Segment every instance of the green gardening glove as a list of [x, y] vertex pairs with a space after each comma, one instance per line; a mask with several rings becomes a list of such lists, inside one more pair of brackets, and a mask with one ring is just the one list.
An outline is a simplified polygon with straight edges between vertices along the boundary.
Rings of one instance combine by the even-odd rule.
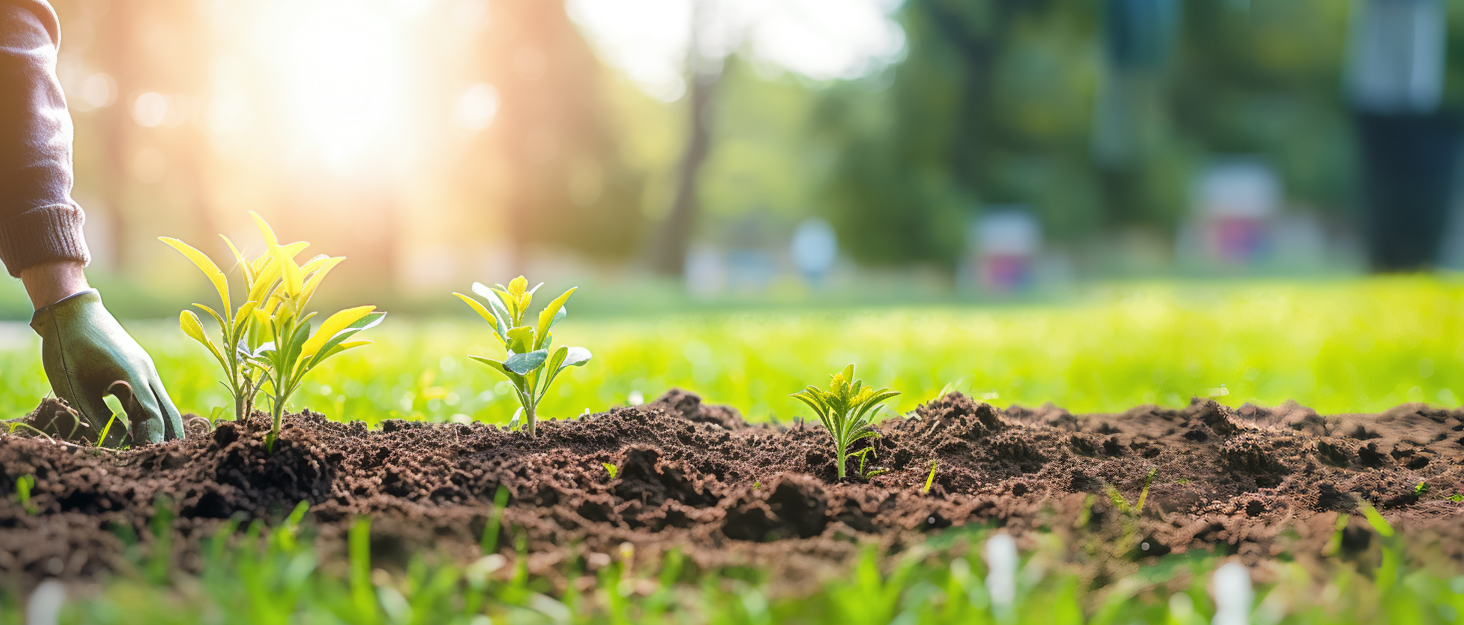
[[[35, 312], [30, 326], [42, 337], [42, 364], [56, 396], [78, 411], [86, 423], [76, 424], [73, 432], [57, 432], [64, 436], [95, 442], [99, 434], [106, 430], [104, 445], [114, 447], [124, 444], [141, 445], [179, 438], [184, 435], [181, 417], [169, 397], [149, 356], [104, 307], [99, 293], [93, 289], [78, 293]], [[112, 412], [103, 399], [108, 394], [116, 396], [126, 413], [127, 423], [117, 422], [108, 427]]]

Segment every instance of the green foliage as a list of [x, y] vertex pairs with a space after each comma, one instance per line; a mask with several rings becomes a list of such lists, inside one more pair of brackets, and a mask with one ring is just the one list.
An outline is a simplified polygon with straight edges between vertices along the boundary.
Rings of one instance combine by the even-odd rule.
[[1414, 488], [1414, 495], [1420, 497], [1428, 493], [1430, 487], [1426, 481], [1420, 481]]
[[272, 230], [262, 217], [251, 211], [266, 247], [257, 258], [247, 259], [228, 237], [222, 237], [235, 256], [244, 278], [244, 301], [234, 309], [227, 277], [209, 257], [179, 240], [165, 237], [159, 238], [189, 259], [209, 278], [220, 298], [222, 313], [202, 304], [193, 304], [210, 315], [220, 327], [220, 340], [217, 344], [207, 335], [197, 314], [184, 310], [180, 315], [180, 326], [186, 335], [205, 346], [226, 372], [226, 385], [235, 401], [235, 416], [240, 420], [252, 412], [255, 397], [268, 381], [271, 389], [273, 424], [269, 439], [271, 446], [278, 433], [289, 397], [297, 390], [304, 375], [326, 359], [370, 341], [347, 341], [355, 333], [378, 324], [386, 313], [376, 313], [373, 306], [356, 307], [330, 316], [313, 335], [309, 321], [316, 315], [304, 310], [327, 274], [345, 258], [319, 255], [300, 265], [293, 259], [310, 244], [303, 241], [281, 246]]
[[501, 529], [502, 517], [509, 501], [510, 494], [506, 486], [500, 485], [495, 494], [493, 507], [480, 539], [480, 550], [482, 555], [486, 556], [497, 552], [499, 536]]
[[31, 474], [26, 474], [17, 478], [15, 482], [15, 494], [17, 502], [30, 514], [34, 515], [38, 513], [37, 507], [31, 500], [31, 492], [35, 484], [35, 477]]
[[502, 361], [480, 356], [469, 356], [507, 378], [514, 387], [524, 415], [527, 434], [536, 435], [537, 408], [552, 384], [562, 371], [572, 366], [582, 366], [592, 358], [591, 353], [586, 348], [562, 346], [550, 353], [553, 340], [552, 328], [567, 316], [565, 304], [577, 288], [571, 288], [543, 308], [536, 321], [524, 322], [533, 296], [542, 283], [529, 290], [525, 277], [519, 275], [506, 286], [500, 285], [490, 288], [478, 283], [473, 284], [473, 291], [488, 301], [488, 308], [472, 297], [459, 293], [453, 293], [491, 325], [494, 336], [507, 355]]
[[841, 373], [833, 374], [829, 392], [812, 386], [791, 395], [806, 404], [815, 411], [831, 436], [835, 450], [838, 478], [846, 477], [846, 462], [849, 447], [858, 440], [879, 436], [872, 426], [872, 418], [881, 403], [899, 394], [887, 388], [879, 389], [863, 386], [862, 381], [854, 379], [854, 365], [850, 364]]
[[609, 476], [612, 480], [617, 478], [618, 474], [618, 466], [614, 464], [610, 463], [602, 463], [602, 465], [606, 470]]
[[[225, 624], [345, 623], [474, 625], [483, 623], [666, 624], [670, 623], [856, 625], [974, 623], [1048, 623], [1059, 625], [1138, 623], [1210, 623], [1217, 612], [1209, 593], [1213, 571], [1225, 561], [1224, 555], [1195, 552], [1162, 556], [1117, 577], [1096, 578], [1063, 557], [1067, 546], [1051, 540], [1037, 542], [1037, 552], [1022, 554], [1042, 564], [1019, 566], [1020, 576], [1008, 604], [992, 600], [993, 575], [982, 556], [988, 534], [980, 530], [953, 530], [890, 554], [866, 545], [847, 569], [794, 593], [761, 580], [759, 571], [690, 567], [674, 549], [656, 562], [637, 563], [629, 549], [586, 578], [577, 557], [557, 565], [552, 575], [579, 581], [558, 592], [537, 575], [528, 574], [525, 553], [487, 555], [465, 565], [416, 556], [403, 568], [372, 567], [369, 519], [362, 518], [348, 531], [346, 567], [325, 563], [302, 525], [304, 505], [271, 532], [258, 520], [242, 533], [231, 519], [204, 541], [199, 575], [177, 570], [158, 580], [126, 573], [114, 576], [95, 591], [69, 598], [60, 623], [164, 625], [205, 622]], [[1450, 622], [1464, 605], [1464, 578], [1409, 565], [1399, 536], [1381, 541], [1381, 558], [1307, 565], [1281, 558], [1271, 565], [1276, 574], [1257, 584], [1256, 597], [1286, 597], [1286, 601], [1261, 601], [1265, 622], [1321, 624]], [[22, 601], [12, 601], [0, 587], [0, 623], [21, 622]], [[136, 551], [138, 568], [157, 557]], [[1318, 592], [1323, 584], [1341, 592]]]

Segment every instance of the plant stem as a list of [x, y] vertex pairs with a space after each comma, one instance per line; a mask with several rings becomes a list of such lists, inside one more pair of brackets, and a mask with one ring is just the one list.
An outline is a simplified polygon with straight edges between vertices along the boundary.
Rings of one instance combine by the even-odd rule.
[[842, 480], [846, 477], [846, 449], [843, 447], [839, 447], [836, 453], [837, 461], [838, 478]]
[[532, 404], [528, 404], [525, 408], [526, 427], [528, 435], [532, 437], [536, 435], [536, 423], [535, 406]]

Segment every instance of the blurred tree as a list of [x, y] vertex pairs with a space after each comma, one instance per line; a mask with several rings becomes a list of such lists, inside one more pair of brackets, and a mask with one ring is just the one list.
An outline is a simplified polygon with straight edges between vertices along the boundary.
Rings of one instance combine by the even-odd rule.
[[1086, 41], [1092, 40], [1094, 14], [1086, 5], [1049, 2], [918, 0], [907, 3], [900, 14], [908, 42], [907, 57], [888, 75], [832, 88], [823, 99], [815, 134], [840, 146], [838, 160], [825, 188], [825, 211], [843, 243], [857, 261], [874, 264], [933, 263], [952, 270], [964, 250], [966, 225], [982, 203], [1027, 203], [1059, 234], [1069, 234], [1095, 226], [1094, 204], [1081, 198], [1095, 185], [1086, 162], [1093, 65]]
[[638, 249], [644, 220], [640, 205], [642, 175], [624, 164], [601, 92], [601, 73], [605, 71], [565, 12], [562, 1], [504, 0], [492, 4], [492, 19], [479, 41], [484, 75], [502, 97], [497, 119], [482, 140], [507, 170], [498, 180], [504, 184], [511, 238], [517, 243], [520, 267], [529, 246], [559, 246], [596, 259], [625, 259]]

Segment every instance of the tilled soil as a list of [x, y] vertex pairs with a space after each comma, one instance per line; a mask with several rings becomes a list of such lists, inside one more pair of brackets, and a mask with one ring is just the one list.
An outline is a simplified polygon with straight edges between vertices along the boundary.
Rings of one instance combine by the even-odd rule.
[[[403, 566], [414, 554], [467, 560], [475, 556], [499, 486], [512, 494], [500, 528], [502, 551], [511, 554], [518, 535], [527, 537], [531, 570], [551, 575], [571, 561], [592, 571], [629, 542], [643, 559], [677, 548], [697, 567], [760, 565], [784, 580], [811, 580], [872, 542], [893, 550], [918, 542], [926, 532], [962, 525], [1004, 527], [1021, 537], [1047, 531], [1087, 548], [1072, 551], [1109, 575], [1157, 556], [1197, 549], [1233, 553], [1253, 564], [1283, 552], [1302, 559], [1336, 550], [1337, 520], [1365, 499], [1413, 535], [1441, 535], [1442, 557], [1464, 563], [1463, 504], [1449, 498], [1464, 487], [1464, 412], [1408, 404], [1380, 414], [1323, 416], [1301, 406], [1231, 408], [1203, 400], [1179, 410], [1145, 406], [1120, 414], [1073, 415], [1057, 407], [999, 409], [954, 393], [880, 424], [873, 464], [888, 471], [865, 480], [836, 478], [829, 438], [819, 425], [749, 425], [731, 408], [703, 405], [697, 396], [673, 390], [654, 403], [541, 425], [536, 438], [490, 426], [387, 421], [378, 431], [308, 412], [288, 418], [273, 454], [266, 451], [267, 418], [221, 423], [212, 431], [194, 427], [186, 439], [116, 453], [17, 435], [0, 436], [0, 488], [11, 494], [19, 477], [33, 474], [32, 515], [11, 496], [0, 502], [0, 572], [4, 583], [26, 586], [46, 576], [88, 580], [125, 565], [123, 533], [148, 538], [150, 521], [160, 504], [175, 514], [177, 564], [197, 568], [197, 542], [229, 517], [275, 520], [306, 500], [322, 546], [337, 554], [344, 531], [358, 514], [373, 517], [373, 563], [383, 567]], [[1370, 534], [1356, 515], [1341, 533], [1341, 550], [1366, 550]], [[1143, 511], [1124, 510], [1135, 505], [1150, 473], [1154, 475]], [[937, 463], [932, 487], [923, 491], [933, 461]], [[56, 411], [48, 402], [32, 418]]]

